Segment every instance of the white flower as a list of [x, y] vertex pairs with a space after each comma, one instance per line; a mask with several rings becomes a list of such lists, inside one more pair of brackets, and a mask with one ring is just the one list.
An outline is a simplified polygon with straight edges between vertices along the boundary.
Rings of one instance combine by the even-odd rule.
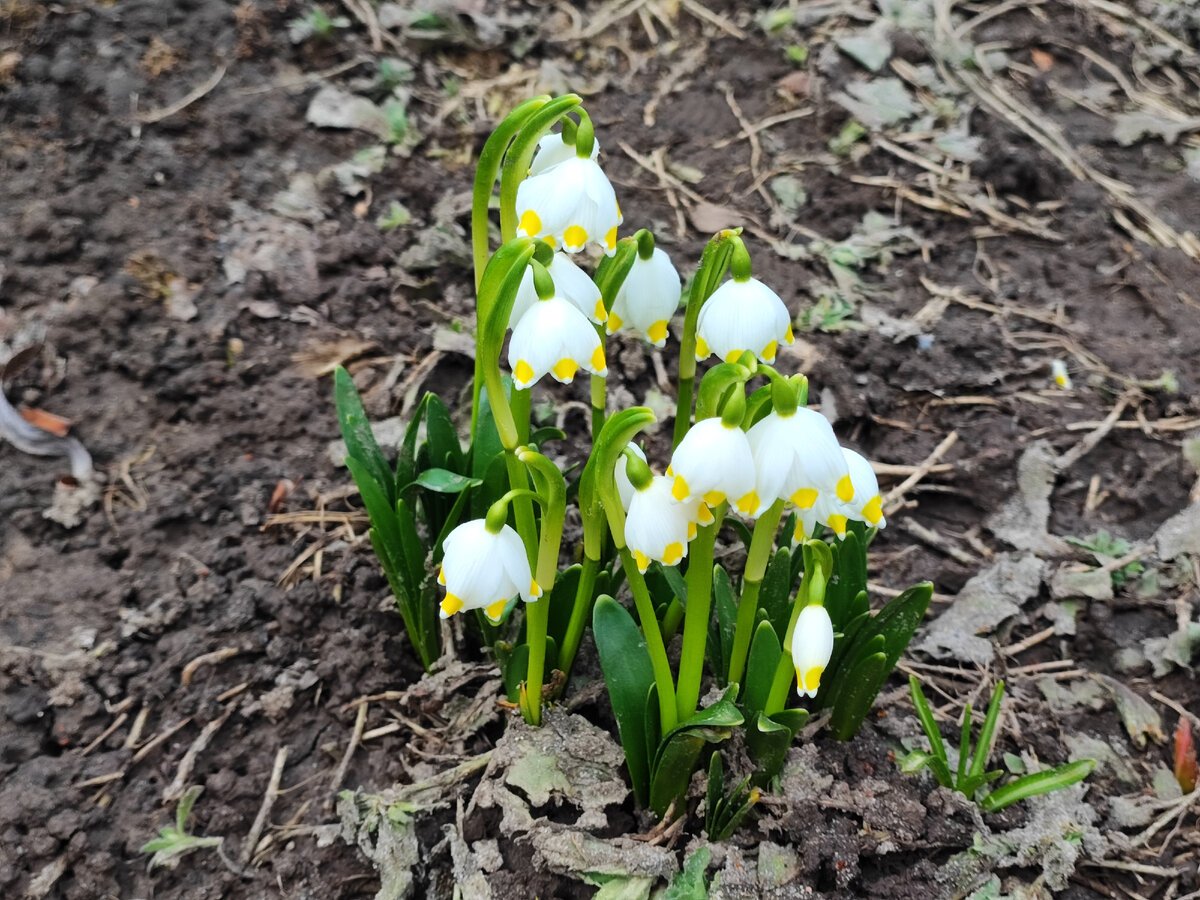
[[747, 434], [753, 456], [756, 475], [756, 489], [737, 503], [738, 510], [746, 515], [757, 516], [778, 499], [789, 501], [803, 513], [814, 508], [824, 495], [848, 504], [856, 496], [846, 460], [829, 423], [820, 413], [801, 407], [788, 416], [772, 412], [752, 427]]
[[680, 277], [668, 254], [656, 246], [651, 257], [645, 260], [638, 254], [614, 301], [607, 325], [608, 333], [614, 333], [625, 323], [642, 334], [658, 348], [665, 344], [668, 322], [678, 307], [682, 292]]
[[509, 344], [508, 358], [517, 389], [529, 388], [548, 372], [562, 383], [570, 383], [579, 368], [604, 377], [607, 373], [603, 347], [594, 327], [579, 309], [565, 299], [554, 297], [534, 303], [517, 324]]
[[740, 427], [727, 425], [719, 416], [698, 421], [689, 431], [674, 452], [668, 474], [673, 476], [672, 494], [677, 501], [684, 502], [695, 496], [702, 497], [706, 504], [713, 507], [728, 498], [735, 507], [754, 490], [756, 482], [753, 454], [746, 434]]
[[482, 608], [492, 621], [498, 621], [509, 599], [519, 593], [527, 603], [536, 601], [543, 592], [532, 577], [525, 546], [516, 531], [504, 524], [498, 534], [489, 531], [484, 518], [461, 523], [448, 535], [443, 544], [444, 558], [437, 580], [448, 590], [441, 604], [441, 618], [447, 618], [461, 610]]
[[1064, 361], [1060, 359], [1054, 359], [1051, 363], [1051, 371], [1052, 379], [1059, 388], [1069, 391], [1072, 389], [1072, 382], [1066, 365]]
[[[599, 289], [585, 271], [574, 263], [568, 254], [555, 252], [547, 269], [555, 288], [555, 295], [569, 300], [593, 322], [602, 323], [607, 317]], [[509, 328], [515, 328], [521, 318], [538, 300], [533, 278], [533, 267], [529, 266], [523, 275], [509, 319]]]
[[654, 476], [646, 487], [635, 492], [630, 502], [625, 527], [625, 535], [627, 546], [633, 554], [639, 571], [644, 573], [652, 560], [668, 565], [677, 565], [687, 554], [688, 543], [696, 534], [696, 523], [708, 524], [714, 521], [711, 512], [699, 498], [689, 503], [678, 503], [672, 496], [672, 479], [666, 476]]
[[[618, 458], [614, 471], [615, 482], [623, 510], [628, 513], [632, 499], [636, 491], [627, 474], [627, 457], [623, 452]], [[630, 443], [628, 447], [634, 454], [644, 462], [646, 461], [645, 453], [638, 445]]]
[[[575, 144], [565, 144], [561, 133], [555, 132], [546, 134], [540, 139], [528, 173], [531, 176], [540, 174], [548, 169], [577, 155]], [[591, 158], [596, 159], [600, 150], [598, 141], [594, 141]]]
[[791, 639], [791, 652], [797, 676], [797, 691], [801, 697], [815, 697], [818, 691], [821, 677], [832, 655], [834, 640], [833, 626], [828, 612], [822, 606], [808, 605], [803, 608], [798, 616]]
[[697, 325], [696, 358], [701, 361], [714, 353], [723, 360], [732, 362], [745, 351], [751, 351], [763, 362], [774, 361], [780, 340], [790, 345], [794, 340], [788, 311], [780, 297], [762, 282], [752, 277], [742, 281], [732, 279], [719, 286], [701, 308]]
[[869, 461], [853, 450], [841, 448], [848, 466], [850, 478], [854, 493], [851, 501], [845, 502], [830, 500], [825, 522], [840, 538], [845, 536], [847, 520], [861, 521], [879, 528], [886, 527], [882, 509], [882, 500], [876, 476]]
[[521, 182], [517, 191], [516, 208], [519, 219], [517, 232], [518, 236], [539, 237], [572, 253], [580, 251], [591, 240], [610, 254], [615, 251], [618, 227], [623, 219], [612, 186], [594, 159], [573, 156]]

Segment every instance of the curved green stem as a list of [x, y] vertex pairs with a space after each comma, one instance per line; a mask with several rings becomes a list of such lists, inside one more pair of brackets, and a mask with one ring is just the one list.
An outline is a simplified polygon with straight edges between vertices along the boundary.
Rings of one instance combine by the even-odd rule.
[[660, 710], [660, 725], [662, 734], [669, 732], [678, 723], [674, 684], [670, 666], [649, 590], [628, 548], [622, 545], [620, 552], [622, 562], [632, 593], [654, 672]]
[[716, 536], [722, 519], [719, 514], [711, 524], [699, 527], [696, 538], [690, 543], [688, 568], [686, 572], [687, 602], [684, 623], [682, 654], [680, 659], [676, 702], [679, 721], [685, 721], [694, 715], [698, 705], [710, 616], [714, 549]]
[[784, 501], [780, 499], [775, 501], [758, 519], [754, 528], [744, 574], [728, 677], [728, 682], [741, 682], [757, 613], [759, 592], [773, 548], [775, 535], [782, 513]]
[[[606, 420], [607, 386], [607, 378], [599, 376], [591, 375], [590, 382], [591, 429], [593, 443], [597, 440]], [[598, 327], [598, 331], [603, 331], [602, 327]], [[604, 341], [603, 334], [600, 340]]]
[[559, 119], [580, 105], [582, 99], [574, 94], [567, 94], [549, 101], [535, 111], [525, 120], [519, 134], [513, 141], [509, 152], [505, 155], [501, 177], [500, 206], [501, 233], [502, 241], [507, 241], [516, 236], [518, 221], [515, 205], [518, 185], [527, 175], [538, 141]]
[[596, 578], [600, 568], [600, 561], [585, 555], [572, 611], [559, 653], [558, 668], [569, 678], [575, 657], [579, 647], [593, 604]]

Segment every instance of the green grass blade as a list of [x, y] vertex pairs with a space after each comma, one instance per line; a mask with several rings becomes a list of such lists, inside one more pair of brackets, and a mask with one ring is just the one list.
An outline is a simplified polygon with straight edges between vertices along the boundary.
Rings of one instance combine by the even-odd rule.
[[999, 788], [982, 799], [980, 806], [986, 812], [995, 812], [1021, 800], [1069, 786], [1083, 780], [1095, 767], [1096, 761], [1091, 758], [1061, 765], [1046, 771], [1027, 775]]

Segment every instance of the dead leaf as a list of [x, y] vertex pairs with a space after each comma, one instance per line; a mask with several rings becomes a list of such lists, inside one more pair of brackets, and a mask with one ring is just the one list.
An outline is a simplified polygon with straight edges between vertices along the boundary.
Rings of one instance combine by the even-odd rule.
[[810, 83], [810, 74], [803, 71], [793, 71], [776, 82], [777, 91], [799, 98], [804, 98], [809, 95]]
[[273, 515], [279, 513], [288, 496], [295, 490], [296, 483], [289, 479], [282, 479], [277, 482], [268, 504], [267, 513]]
[[66, 437], [72, 422], [68, 419], [53, 414], [40, 409], [22, 407], [18, 410], [22, 417], [32, 425], [59, 437]]
[[303, 377], [316, 378], [332, 373], [338, 366], [363, 355], [369, 351], [379, 347], [375, 342], [349, 337], [344, 337], [328, 342], [311, 343], [293, 355], [292, 360], [298, 373]]
[[689, 209], [689, 217], [694, 227], [703, 234], [715, 233], [724, 229], [737, 227], [744, 224], [744, 218], [740, 212], [731, 208], [706, 202], [701, 202], [696, 204]]
[[179, 56], [176, 50], [159, 36], [154, 36], [141, 60], [141, 65], [146, 71], [150, 79], [155, 79], [160, 75], [176, 68], [179, 62]]
[[1033, 63], [1043, 73], [1048, 72], [1054, 67], [1055, 60], [1052, 54], [1034, 47], [1030, 52]]

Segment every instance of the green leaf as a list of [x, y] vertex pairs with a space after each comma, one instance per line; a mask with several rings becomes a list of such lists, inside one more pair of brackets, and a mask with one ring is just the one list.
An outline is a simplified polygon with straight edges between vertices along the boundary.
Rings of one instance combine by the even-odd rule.
[[176, 811], [176, 827], [181, 833], [186, 833], [186, 825], [194, 806], [204, 789], [202, 785], [192, 785], [186, 789], [184, 793], [179, 799]]
[[[521, 643], [512, 648], [507, 661], [502, 670], [502, 676], [506, 693], [509, 701], [515, 703], [519, 702], [521, 686], [526, 678], [528, 670], [529, 647], [528, 643]], [[556, 664], [558, 656], [557, 643], [553, 638], [548, 636], [546, 641], [545, 658], [545, 671], [552, 671]]]
[[456, 428], [444, 403], [436, 394], [428, 393], [427, 397], [426, 412], [426, 438], [435, 466], [447, 468], [454, 472], [461, 473], [466, 472], [466, 462]]
[[747, 714], [751, 718], [765, 708], [782, 653], [780, 642], [770, 621], [763, 621], [756, 627], [751, 643], [745, 676], [745, 689], [743, 693], [743, 705]]
[[[359, 463], [360, 472], [379, 485], [387, 506], [391, 505], [395, 499], [394, 475], [376, 440], [357, 390], [349, 374], [343, 367], [339, 366], [335, 371], [335, 401], [341, 433], [347, 448], [347, 460], [354, 459]], [[357, 474], [354, 480], [362, 487]]]
[[598, 598], [593, 608], [593, 632], [607, 689], [617, 723], [636, 799], [641, 806], [647, 805], [650, 793], [650, 761], [647, 750], [646, 710], [650, 688], [654, 685], [654, 673], [645, 639], [629, 612], [610, 596], [605, 595]]
[[860, 659], [851, 669], [848, 681], [843, 685], [833, 709], [830, 722], [834, 736], [839, 740], [848, 740], [854, 736], [868, 713], [888, 672], [885, 653], [879, 652]]
[[481, 479], [462, 475], [443, 468], [429, 468], [419, 474], [413, 482], [405, 487], [405, 491], [414, 486], [421, 487], [435, 492], [447, 494], [457, 494], [483, 483]]
[[397, 497], [402, 488], [414, 480], [418, 471], [417, 440], [421, 423], [424, 419], [426, 407], [432, 394], [427, 393], [422, 398], [415, 410], [405, 430], [405, 434], [397, 451], [396, 471], [394, 481]]
[[711, 858], [711, 851], [706, 847], [701, 846], [688, 857], [682, 870], [676, 874], [662, 896], [660, 900], [708, 900], [708, 891], [705, 876], [706, 870]]
[[885, 637], [886, 645], [886, 674], [890, 673], [907, 647], [924, 616], [931, 600], [933, 588], [932, 583], [924, 582], [908, 589], [888, 603], [874, 619], [874, 630]]
[[[929, 741], [933, 755], [944, 763], [948, 765], [948, 758], [943, 739], [931, 708], [915, 675], [909, 675], [910, 692], [918, 718]], [[948, 788], [951, 784], [945, 784]]]
[[979, 805], [986, 812], [995, 812], [1021, 800], [1072, 785], [1086, 778], [1094, 768], [1097, 762], [1093, 759], [1086, 759], [1057, 766], [1052, 769], [1024, 776], [997, 789], [983, 798]]
[[793, 582], [791, 576], [792, 568], [791, 553], [786, 547], [782, 547], [774, 553], [761, 583], [759, 599], [759, 612], [765, 614], [778, 637], [784, 635], [790, 620], [791, 608], [791, 595]]
[[405, 581], [411, 584], [415, 579], [405, 560], [402, 547], [399, 522], [394, 511], [393, 502], [389, 500], [380, 484], [374, 480], [367, 465], [356, 457], [351, 456], [346, 458], [346, 464], [355, 482], [362, 500], [368, 512], [372, 528], [378, 533], [380, 541], [386, 552], [380, 558], [386, 569], [390, 567], [402, 575]]
[[710, 638], [707, 645], [712, 670], [717, 674], [718, 683], [725, 684], [732, 654], [733, 641], [736, 630], [737, 606], [729, 576], [720, 565], [714, 566], [712, 603], [715, 610], [715, 615], [710, 626]]
[[550, 426], [546, 426], [537, 429], [533, 432], [528, 443], [538, 448], [550, 441], [559, 441], [565, 439], [566, 433], [560, 428]]
[[[994, 742], [1004, 690], [1004, 681], [1000, 680], [993, 691], [989, 705], [973, 755], [968, 772], [969, 778], [977, 778], [982, 776]], [[960, 753], [965, 755], [967, 748], [964, 743], [960, 748]]]
[[718, 415], [721, 402], [732, 390], [739, 390], [749, 374], [746, 368], [735, 363], [719, 363], [707, 371], [701, 379], [697, 392], [696, 422]]
[[681, 798], [686, 791], [693, 770], [700, 753], [706, 743], [716, 743], [729, 737], [732, 728], [744, 722], [744, 717], [731, 700], [723, 698], [672, 729], [661, 741], [652, 768], [649, 807], [660, 815], [664, 815], [672, 801]]
[[804, 709], [786, 709], [769, 716], [758, 713], [749, 721], [745, 732], [748, 749], [757, 767], [753, 780], [756, 785], [765, 786], [782, 771], [788, 750], [799, 731], [809, 719], [809, 713]]
[[583, 567], [577, 564], [571, 566], [558, 576], [550, 593], [549, 602], [548, 634], [561, 644], [566, 632], [573, 609]]

